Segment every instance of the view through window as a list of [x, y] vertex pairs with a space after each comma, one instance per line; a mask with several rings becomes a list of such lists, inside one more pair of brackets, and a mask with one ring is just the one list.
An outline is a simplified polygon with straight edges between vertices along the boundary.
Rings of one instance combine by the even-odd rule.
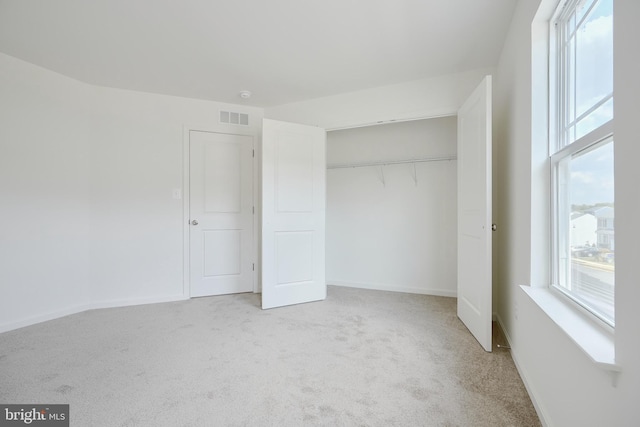
[[613, 0], [570, 0], [560, 6], [554, 19], [555, 45], [551, 73], [555, 78], [552, 84], [552, 106], [554, 127], [551, 131], [551, 162], [553, 174], [554, 270], [554, 285], [575, 301], [607, 323], [614, 327], [615, 267], [614, 199], [613, 86]]

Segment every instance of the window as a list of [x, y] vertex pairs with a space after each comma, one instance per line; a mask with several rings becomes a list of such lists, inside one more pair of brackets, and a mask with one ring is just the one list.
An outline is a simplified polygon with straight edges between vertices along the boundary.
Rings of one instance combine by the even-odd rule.
[[550, 67], [550, 161], [552, 177], [553, 275], [552, 282], [554, 287], [609, 325], [614, 327], [615, 255], [614, 235], [613, 88], [613, 0], [569, 0], [560, 4], [552, 20]]

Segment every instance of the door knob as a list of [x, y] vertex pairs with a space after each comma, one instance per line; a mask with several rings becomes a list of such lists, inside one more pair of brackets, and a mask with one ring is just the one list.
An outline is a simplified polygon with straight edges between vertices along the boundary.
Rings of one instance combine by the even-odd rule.
[[198, 225], [198, 221], [197, 220], [193, 220], [192, 219], [191, 224], [195, 226]]

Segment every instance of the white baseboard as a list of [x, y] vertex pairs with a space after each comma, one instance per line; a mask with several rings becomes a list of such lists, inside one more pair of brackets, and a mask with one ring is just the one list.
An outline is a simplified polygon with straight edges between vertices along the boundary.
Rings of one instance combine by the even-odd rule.
[[336, 281], [328, 280], [327, 283], [334, 286], [347, 287], [365, 289], [385, 291], [409, 293], [438, 296], [453, 297], [457, 297], [457, 292], [455, 291], [439, 289], [430, 289], [401, 286], [397, 286], [386, 284], [361, 283], [341, 281]]
[[75, 305], [58, 310], [37, 315], [11, 322], [0, 324], [0, 333], [6, 332], [59, 318], [75, 314], [94, 309], [112, 308], [119, 307], [158, 303], [180, 301], [190, 299], [181, 294], [176, 296], [169, 296], [133, 299], [126, 299], [106, 301], [100, 301]]
[[32, 325], [78, 313], [91, 309], [90, 304], [80, 304], [67, 307], [62, 309], [49, 312], [6, 323], [0, 324], [0, 333], [22, 328]]
[[123, 299], [106, 301], [97, 301], [90, 304], [90, 309], [96, 309], [111, 308], [140, 305], [160, 303], [180, 301], [191, 299], [189, 297], [185, 297], [182, 293], [178, 295], [153, 297]]
[[513, 346], [513, 342], [506, 329], [499, 313], [494, 313], [497, 321], [500, 326], [510, 348], [512, 358], [519, 374], [531, 399], [537, 414], [543, 427], [549, 427], [550, 424], [547, 422], [547, 418], [544, 411], [538, 402], [537, 395], [538, 395], [528, 379], [529, 378], [526, 371], [522, 366], [519, 361], [517, 350], [517, 348]]

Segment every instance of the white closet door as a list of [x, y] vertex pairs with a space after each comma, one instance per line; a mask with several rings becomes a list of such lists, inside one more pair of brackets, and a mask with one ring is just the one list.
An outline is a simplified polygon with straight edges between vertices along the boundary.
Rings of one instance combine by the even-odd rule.
[[325, 269], [326, 131], [320, 128], [265, 119], [263, 123], [262, 152], [262, 309], [326, 299]]
[[491, 134], [491, 77], [487, 76], [466, 101], [458, 112], [458, 292], [457, 312], [459, 317], [487, 352], [492, 350], [492, 252], [491, 207], [492, 203]]

